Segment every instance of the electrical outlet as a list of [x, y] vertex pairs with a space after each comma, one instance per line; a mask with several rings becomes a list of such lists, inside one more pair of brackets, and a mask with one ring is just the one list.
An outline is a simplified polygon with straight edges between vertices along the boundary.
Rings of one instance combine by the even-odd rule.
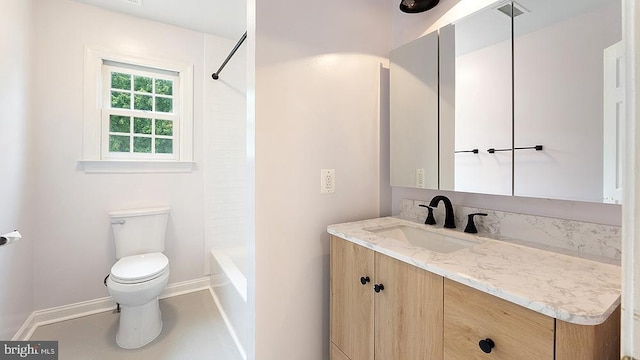
[[424, 188], [425, 186], [425, 169], [416, 169], [415, 177], [416, 187], [419, 188]]
[[335, 169], [321, 169], [321, 194], [330, 194], [335, 193]]

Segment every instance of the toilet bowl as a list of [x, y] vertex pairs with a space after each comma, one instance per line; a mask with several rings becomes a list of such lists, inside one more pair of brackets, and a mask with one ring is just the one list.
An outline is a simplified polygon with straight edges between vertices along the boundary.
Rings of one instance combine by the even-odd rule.
[[162, 332], [162, 320], [159, 306], [158, 297], [167, 285], [170, 273], [168, 259], [162, 252], [164, 248], [164, 235], [169, 209], [165, 208], [121, 211], [110, 213], [116, 245], [116, 257], [120, 259], [113, 265], [106, 283], [108, 291], [114, 300], [120, 304], [120, 321], [116, 337], [116, 342], [121, 348], [132, 349], [142, 347], [155, 339]]
[[162, 327], [161, 313], [159, 307], [158, 298], [167, 284], [170, 272], [168, 265], [168, 259], [161, 253], [146, 254], [130, 256], [121, 259], [113, 266], [107, 282], [108, 291], [116, 302], [120, 304], [121, 309], [119, 329], [116, 336], [116, 342], [120, 347], [129, 349], [144, 346], [153, 340], [161, 333]]

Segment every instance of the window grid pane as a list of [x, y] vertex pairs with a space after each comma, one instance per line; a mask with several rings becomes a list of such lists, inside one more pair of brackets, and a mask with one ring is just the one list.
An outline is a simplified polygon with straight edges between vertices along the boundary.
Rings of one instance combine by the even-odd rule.
[[150, 118], [145, 118], [135, 117], [134, 120], [134, 133], [137, 134], [151, 134], [153, 125], [152, 124], [152, 119]]
[[130, 109], [131, 107], [131, 95], [129, 92], [125, 92], [112, 90], [111, 93], [111, 107], [113, 108]]
[[124, 116], [110, 115], [110, 127], [109, 131], [115, 133], [129, 133], [130, 127], [130, 117], [126, 116]]
[[109, 137], [109, 151], [112, 152], [128, 152], [130, 151], [130, 147], [129, 136], [111, 135]]
[[130, 90], [131, 90], [131, 76], [132, 75], [123, 73], [117, 72], [111, 72], [111, 89]]
[[155, 152], [158, 153], [168, 154], [173, 153], [173, 140], [171, 139], [165, 139], [157, 138], [155, 142], [156, 143], [155, 148]]
[[149, 77], [139, 76], [134, 76], [134, 91], [139, 92], [148, 93], [152, 93], [153, 87], [153, 78]]
[[150, 137], [144, 137], [134, 136], [133, 138], [134, 144], [133, 148], [133, 152], [142, 153], [152, 153], [152, 138]]
[[156, 119], [155, 124], [155, 135], [173, 136], [173, 121], [170, 120]]
[[159, 97], [159, 96], [155, 98], [155, 112], [172, 113], [173, 111], [173, 100], [172, 98], [164, 97]]
[[152, 111], [153, 109], [153, 97], [150, 95], [144, 95], [134, 94], [134, 110], [148, 111]]
[[173, 81], [169, 80], [160, 79], [156, 79], [155, 82], [155, 91], [157, 94], [166, 95], [173, 95]]

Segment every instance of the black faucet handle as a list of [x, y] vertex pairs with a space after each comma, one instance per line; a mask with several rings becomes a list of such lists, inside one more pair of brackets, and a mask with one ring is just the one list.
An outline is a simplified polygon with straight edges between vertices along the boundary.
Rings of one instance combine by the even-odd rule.
[[427, 208], [428, 212], [427, 219], [426, 217], [425, 224], [432, 225], [436, 224], [436, 222], [435, 218], [433, 214], [433, 207], [426, 205], [421, 204], [418, 206]]
[[489, 214], [485, 213], [472, 213], [468, 215], [468, 221], [465, 229], [464, 232], [469, 233], [476, 233], [478, 232], [474, 222], [474, 216], [478, 215], [479, 216], [486, 216]]

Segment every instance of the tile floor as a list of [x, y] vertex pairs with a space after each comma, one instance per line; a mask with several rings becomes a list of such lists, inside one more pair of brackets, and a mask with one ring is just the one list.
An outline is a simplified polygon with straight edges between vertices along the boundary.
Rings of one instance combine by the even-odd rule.
[[115, 342], [115, 335], [117, 330], [119, 315], [111, 312], [106, 312], [39, 327], [30, 340], [59, 340], [59, 360], [119, 360], [142, 359], [165, 360], [201, 359], [240, 360], [241, 358], [208, 290], [188, 294], [160, 300], [160, 306], [163, 318], [163, 329], [159, 337], [149, 344], [139, 349], [125, 350], [118, 347]]

